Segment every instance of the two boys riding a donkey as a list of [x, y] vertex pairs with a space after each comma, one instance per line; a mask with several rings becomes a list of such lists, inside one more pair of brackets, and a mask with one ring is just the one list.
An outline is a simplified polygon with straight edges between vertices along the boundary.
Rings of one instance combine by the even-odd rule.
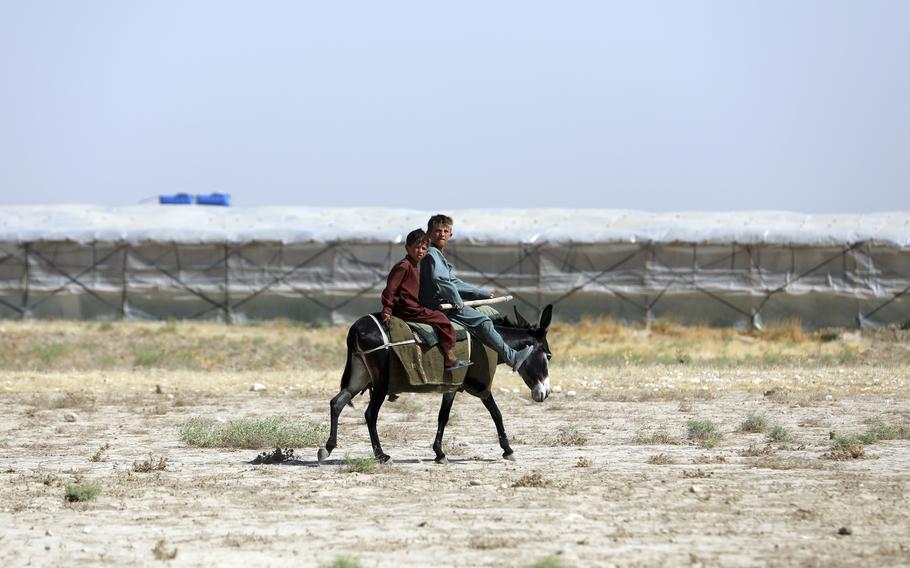
[[[543, 310], [539, 324], [530, 324], [515, 310], [519, 322], [513, 323], [504, 318], [493, 319], [465, 303], [489, 303], [496, 293], [469, 285], [453, 275], [453, 267], [444, 256], [446, 245], [452, 236], [453, 219], [441, 214], [429, 218], [426, 234], [420, 229], [411, 232], [406, 239], [407, 256], [392, 268], [382, 297], [381, 324], [375, 315], [364, 316], [352, 325], [347, 336], [347, 358], [340, 391], [330, 402], [331, 428], [325, 447], [319, 449], [318, 458], [321, 463], [336, 448], [338, 415], [354, 396], [371, 389], [370, 401], [365, 414], [375, 457], [382, 463], [391, 459], [382, 451], [376, 428], [378, 413], [390, 387], [390, 348], [415, 341], [390, 342], [387, 330], [392, 316], [411, 322], [425, 323], [433, 326], [445, 359], [445, 374], [467, 367], [473, 363], [457, 359], [454, 352], [456, 336], [452, 321], [458, 322], [471, 335], [496, 352], [496, 363], [506, 363], [523, 378], [536, 402], [542, 402], [549, 394], [548, 362], [551, 356], [545, 335], [551, 320], [552, 305]], [[442, 437], [457, 390], [464, 390], [481, 399], [495, 423], [504, 458], [513, 459], [501, 415], [489, 387], [495, 365], [488, 377], [477, 379], [480, 375], [469, 369], [461, 386], [444, 390], [434, 448], [437, 463], [447, 463], [442, 447]]]

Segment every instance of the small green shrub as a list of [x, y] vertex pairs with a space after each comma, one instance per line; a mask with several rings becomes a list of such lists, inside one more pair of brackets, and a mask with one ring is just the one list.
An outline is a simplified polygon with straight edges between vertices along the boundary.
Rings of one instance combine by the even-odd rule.
[[894, 440], [901, 440], [910, 439], [910, 426], [904, 425], [890, 425], [881, 420], [876, 420], [871, 425], [869, 429], [858, 437], [865, 444], [871, 444], [879, 441]]
[[790, 439], [790, 434], [788, 430], [784, 427], [779, 425], [774, 425], [771, 429], [768, 435], [768, 440], [771, 442], [784, 442]]
[[183, 424], [180, 429], [180, 440], [189, 445], [197, 447], [221, 447], [251, 449], [257, 449], [281, 447], [309, 447], [321, 445], [328, 434], [328, 428], [324, 425], [313, 426], [291, 418], [279, 417], [241, 419], [223, 423], [214, 420], [198, 418], [192, 419]]
[[68, 484], [66, 487], [65, 498], [67, 502], [83, 502], [95, 499], [101, 493], [101, 486], [96, 482], [85, 482], [83, 483]]
[[768, 421], [765, 415], [749, 414], [740, 426], [739, 431], [747, 433], [761, 433], [766, 431], [768, 427]]
[[378, 461], [373, 457], [356, 458], [346, 455], [345, 458], [345, 468], [347, 472], [354, 473], [370, 473], [377, 467]]
[[694, 419], [687, 422], [687, 438], [696, 442], [702, 446], [707, 448], [711, 448], [717, 445], [722, 438], [722, 435], [712, 420], [700, 420]]

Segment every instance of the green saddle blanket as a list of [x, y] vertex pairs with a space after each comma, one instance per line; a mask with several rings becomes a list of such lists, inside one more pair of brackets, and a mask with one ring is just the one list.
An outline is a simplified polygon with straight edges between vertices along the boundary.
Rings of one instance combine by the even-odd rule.
[[[459, 359], [473, 361], [471, 366], [446, 372], [444, 365], [444, 357], [432, 326], [407, 322], [393, 316], [389, 322], [389, 336], [392, 343], [415, 340], [419, 337], [418, 342], [392, 346], [389, 367], [389, 395], [404, 392], [444, 392], [467, 390], [473, 394], [480, 394], [490, 388], [497, 363], [497, 353], [470, 337], [461, 325], [454, 322], [458, 339], [458, 329], [461, 334], [453, 350]], [[419, 331], [414, 326], [426, 327]]]

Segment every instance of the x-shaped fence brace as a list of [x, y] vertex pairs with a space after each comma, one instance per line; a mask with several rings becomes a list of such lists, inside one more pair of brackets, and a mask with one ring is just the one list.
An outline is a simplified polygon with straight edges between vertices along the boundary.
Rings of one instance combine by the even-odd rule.
[[[283, 271], [257, 290], [236, 301], [230, 299], [230, 260], [238, 257], [243, 274], [249, 266], [264, 272], [277, 258], [279, 266], [283, 266], [283, 245], [264, 263], [257, 263], [243, 253], [243, 245], [215, 244], [225, 250], [222, 258], [202, 268], [193, 268], [195, 272], [209, 272], [220, 267], [224, 270], [224, 300], [219, 300], [183, 281], [180, 276], [182, 270], [179, 243], [173, 242], [162, 254], [150, 259], [127, 243], [114, 244], [112, 249], [99, 258], [95, 255], [94, 242], [92, 264], [74, 274], [59, 265], [56, 247], [49, 253], [40, 249], [50, 243], [22, 243], [22, 255], [6, 253], [0, 259], [0, 265], [16, 260], [24, 263], [23, 296], [21, 307], [1, 298], [0, 305], [24, 317], [33, 309], [73, 285], [123, 316], [128, 287], [127, 258], [131, 256], [164, 275], [178, 287], [206, 302], [208, 307], [192, 315], [191, 319], [202, 317], [216, 310], [222, 311], [229, 322], [232, 311], [253, 300], [277, 285], [283, 284], [296, 294], [331, 314], [382, 285], [392, 252], [391, 244], [384, 262], [369, 262], [359, 258], [339, 242], [332, 242], [306, 259]], [[807, 276], [840, 258], [846, 263], [847, 256], [867, 242], [858, 242], [846, 247], [778, 286], [766, 290], [758, 306], [746, 310], [714, 292], [699, 285], [697, 280], [699, 270], [712, 268], [729, 260], [733, 269], [738, 249], [747, 253], [750, 259], [749, 269], [756, 271], [761, 282], [765, 280], [760, 261], [756, 263], [754, 256], [760, 254], [760, 248], [732, 243], [730, 253], [701, 266], [697, 262], [697, 245], [693, 245], [693, 263], [689, 275], [675, 273], [656, 295], [642, 303], [628, 296], [610, 284], [609, 276], [636, 256], [650, 254], [658, 264], [662, 264], [658, 247], [651, 243], [641, 243], [636, 250], [592, 275], [585, 275], [582, 280], [551, 303], [556, 304], [564, 301], [594, 282], [620, 299], [644, 311], [647, 317], [650, 311], [677, 282], [685, 281], [690, 289], [703, 294], [754, 322], [756, 317], [773, 297]], [[363, 287], [339, 303], [327, 303], [293, 284], [290, 279], [296, 272], [333, 250], [355, 265], [368, 269], [376, 275], [368, 286]], [[475, 266], [453, 247], [449, 253], [457, 263], [483, 278], [481, 285], [492, 284], [534, 310], [539, 310], [539, 303], [510, 288], [503, 280], [516, 267], [527, 261], [533, 264], [538, 280], [538, 296], [540, 292], [540, 259], [546, 257], [577, 273], [583, 274], [598, 269], [592, 259], [572, 242], [562, 257], [546, 247], [547, 242], [533, 245], [522, 245], [517, 259], [497, 272], [489, 274]], [[123, 288], [121, 306], [117, 307], [80, 280], [119, 253], [123, 255]], [[43, 294], [37, 301], [29, 303], [30, 258], [66, 279], [67, 283]], [[869, 311], [859, 314], [859, 324], [910, 292], [909, 285]], [[172, 254], [176, 273], [163, 266], [161, 261]], [[579, 268], [578, 259], [585, 260], [590, 270]]]

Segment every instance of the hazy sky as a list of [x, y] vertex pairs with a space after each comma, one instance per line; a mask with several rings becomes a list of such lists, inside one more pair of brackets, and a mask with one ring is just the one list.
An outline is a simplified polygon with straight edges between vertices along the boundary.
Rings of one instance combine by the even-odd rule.
[[591, 207], [672, 210], [782, 209], [807, 212], [866, 212], [910, 209], [910, 3], [906, 1], [780, 1], [466, 2], [34, 1], [0, 0], [0, 205], [73, 202], [127, 206], [161, 193], [230, 192], [236, 205], [384, 206], [435, 209], [475, 207]]

